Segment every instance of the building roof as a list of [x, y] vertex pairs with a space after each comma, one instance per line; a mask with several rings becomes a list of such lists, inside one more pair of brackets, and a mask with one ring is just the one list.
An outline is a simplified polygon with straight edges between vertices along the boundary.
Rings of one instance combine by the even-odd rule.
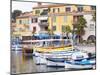
[[44, 8], [54, 7], [65, 6], [67, 5], [65, 4], [51, 4], [49, 5], [41, 5], [33, 7], [33, 9]]
[[21, 14], [19, 14], [21, 15], [15, 18], [27, 18], [31, 16], [32, 16], [32, 12], [25, 12]]
[[33, 9], [44, 8], [56, 7], [63, 6], [73, 6], [71, 5], [80, 6], [91, 6], [89, 5], [83, 5], [71, 4], [62, 4], [56, 3], [54, 4], [42, 5], [43, 4], [39, 2], [38, 1], [37, 6], [33, 7]]

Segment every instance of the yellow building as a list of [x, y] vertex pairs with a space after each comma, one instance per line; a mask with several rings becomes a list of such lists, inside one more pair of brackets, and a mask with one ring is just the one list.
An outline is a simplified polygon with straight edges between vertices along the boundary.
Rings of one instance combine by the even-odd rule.
[[14, 28], [16, 28], [14, 32], [13, 31], [13, 35], [18, 36], [22, 36], [29, 35], [33, 34], [29, 31], [30, 19], [31, 15], [32, 17], [32, 13], [30, 12], [24, 12], [26, 13], [22, 13], [21, 15], [16, 18], [16, 27]]
[[[37, 17], [44, 16], [42, 17], [48, 16], [48, 22], [47, 20], [48, 24], [48, 28], [54, 32], [55, 34], [59, 33], [57, 34], [61, 34], [65, 32], [66, 32], [66, 27], [69, 26], [72, 31], [75, 17], [80, 16], [78, 15], [83, 15], [90, 12], [94, 10], [92, 6], [75, 5], [65, 4], [55, 4], [47, 5], [43, 5], [40, 3], [38, 3], [38, 6], [34, 7], [33, 8], [33, 16], [39, 16]], [[44, 13], [42, 16], [43, 11]]]
[[[47, 29], [47, 30], [49, 29], [55, 34], [61, 34], [66, 33], [67, 29], [66, 31], [66, 27], [69, 26], [72, 31], [73, 29], [73, 25], [77, 19], [78, 17], [78, 16], [86, 14], [95, 10], [96, 9], [92, 6], [79, 5], [65, 4], [56, 4], [42, 5], [42, 3], [38, 3], [38, 5], [34, 7], [33, 8], [31, 13], [24, 13], [16, 18], [16, 26], [17, 32], [15, 32], [15, 34], [26, 35], [29, 33], [29, 34], [33, 33], [31, 32], [35, 30], [34, 29], [38, 32], [36, 33], [41, 32]], [[33, 29], [30, 33], [29, 25], [30, 27], [29, 22], [33, 19], [31, 18], [36, 19], [38, 20], [34, 23], [30, 23], [33, 25], [31, 25], [31, 29]], [[35, 26], [36, 24], [36, 28]]]

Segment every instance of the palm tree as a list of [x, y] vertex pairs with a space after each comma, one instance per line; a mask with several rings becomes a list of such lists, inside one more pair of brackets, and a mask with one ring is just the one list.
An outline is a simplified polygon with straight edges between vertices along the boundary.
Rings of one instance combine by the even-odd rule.
[[69, 27], [71, 26], [66, 26], [66, 34], [68, 38], [68, 34], [72, 32], [71, 28]]
[[78, 35], [79, 43], [81, 42], [82, 38], [82, 37], [85, 33], [85, 32], [84, 28], [87, 27], [86, 24], [87, 23], [83, 16], [79, 16], [78, 20], [74, 28], [78, 29], [74, 31], [76, 35], [77, 34]]
[[[48, 28], [47, 31], [50, 36], [50, 39], [52, 39], [54, 34], [54, 32], [52, 31], [53, 30]], [[51, 47], [53, 47], [54, 46], [51, 40], [50, 42], [49, 42]]]
[[66, 26], [66, 32], [68, 33], [72, 32], [72, 31], [70, 27], [71, 26]]
[[96, 12], [94, 12], [93, 17], [93, 21], [96, 21]]

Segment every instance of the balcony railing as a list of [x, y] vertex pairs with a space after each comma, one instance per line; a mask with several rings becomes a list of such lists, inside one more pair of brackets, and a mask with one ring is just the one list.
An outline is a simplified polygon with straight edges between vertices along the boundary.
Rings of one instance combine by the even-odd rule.
[[44, 11], [39, 14], [41, 15], [48, 15], [49, 10], [48, 9], [44, 9], [46, 10], [42, 10]]
[[48, 22], [40, 22], [39, 25], [42, 26], [48, 26]]

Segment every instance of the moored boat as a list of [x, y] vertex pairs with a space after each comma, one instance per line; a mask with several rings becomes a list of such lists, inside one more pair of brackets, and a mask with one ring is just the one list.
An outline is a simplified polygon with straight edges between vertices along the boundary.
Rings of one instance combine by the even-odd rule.
[[12, 44], [11, 49], [16, 51], [21, 50], [22, 50], [22, 46], [18, 44], [14, 45], [13, 46]]
[[87, 69], [94, 68], [95, 64], [95, 60], [90, 60], [84, 59], [80, 61], [73, 61], [75, 60], [71, 61], [73, 60], [63, 62], [59, 62], [49, 61], [51, 60], [47, 61], [47, 64], [45, 64], [49, 67], [63, 67], [69, 69]]
[[95, 59], [90, 60], [84, 59], [80, 61], [65, 61], [65, 68], [76, 69], [89, 69], [89, 68], [93, 69], [95, 65], [96, 64]]
[[45, 65], [47, 63], [47, 59], [46, 61], [45, 57], [41, 57], [37, 56], [36, 58], [35, 56], [35, 64], [38, 65]]
[[47, 67], [65, 67], [64, 63], [62, 62], [55, 62], [48, 60], [46, 64]]

